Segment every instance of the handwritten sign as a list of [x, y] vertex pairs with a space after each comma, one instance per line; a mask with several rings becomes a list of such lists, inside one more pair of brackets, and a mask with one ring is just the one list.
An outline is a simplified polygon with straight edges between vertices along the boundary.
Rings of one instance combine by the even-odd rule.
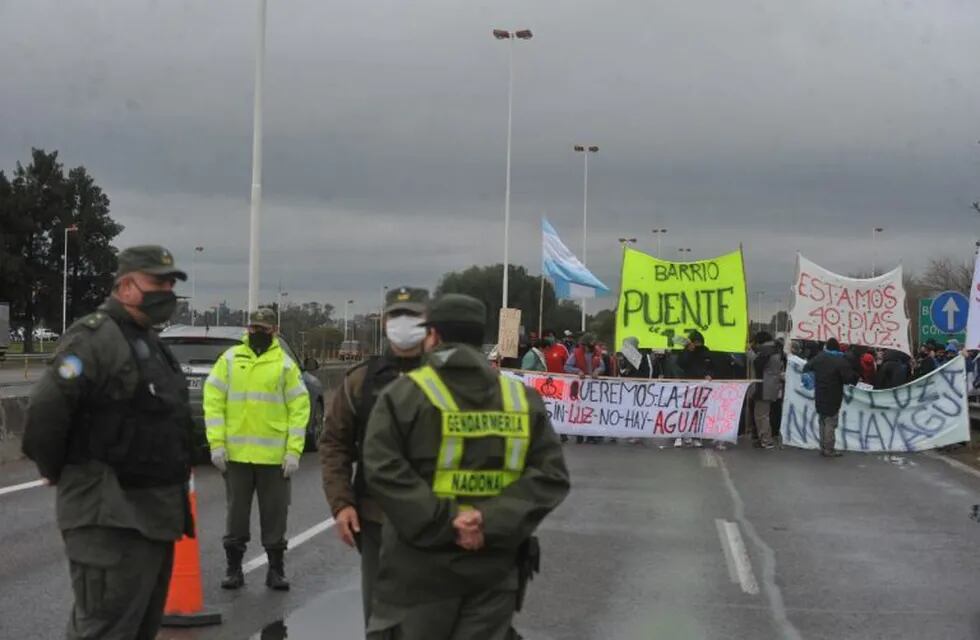
[[910, 353], [908, 333], [909, 319], [905, 310], [905, 295], [901, 266], [886, 274], [874, 278], [862, 279], [850, 278], [832, 273], [798, 254], [798, 272], [794, 290], [794, 304], [791, 312], [792, 322], [791, 338], [824, 342], [833, 336], [842, 344], [853, 344], [881, 348], [888, 348]]
[[517, 358], [519, 351], [519, 338], [521, 315], [521, 309], [501, 308], [499, 318], [498, 345], [498, 356], [502, 358]]
[[[878, 452], [922, 451], [970, 440], [968, 406], [967, 402], [965, 360], [959, 356], [933, 372], [909, 384], [890, 390], [869, 391], [846, 386], [836, 434], [836, 448], [853, 451]], [[819, 449], [819, 423], [814, 404], [814, 391], [805, 389], [802, 379], [802, 371], [805, 361], [795, 356], [790, 356], [786, 373], [786, 393], [783, 406], [782, 429], [785, 444], [806, 449]]]
[[665, 261], [635, 250], [626, 249], [623, 264], [620, 301], [617, 310], [616, 344], [621, 346], [626, 337], [636, 337], [641, 348], [663, 349], [677, 346], [672, 339], [698, 329], [704, 336], [707, 345], [712, 351], [743, 352], [746, 347], [748, 318], [746, 288], [741, 250], [708, 260], [689, 262], [673, 262]]
[[659, 380], [653, 381], [612, 378], [594, 379], [580, 379], [574, 376], [533, 374], [529, 372], [505, 371], [506, 375], [519, 379], [542, 396], [554, 427], [558, 433], [572, 435], [635, 438], [662, 438], [693, 437], [736, 442], [740, 418], [746, 391], [752, 382]]

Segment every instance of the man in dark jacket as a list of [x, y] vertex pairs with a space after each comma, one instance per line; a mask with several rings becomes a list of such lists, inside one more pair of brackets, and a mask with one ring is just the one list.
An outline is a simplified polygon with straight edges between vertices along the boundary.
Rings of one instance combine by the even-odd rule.
[[[677, 365], [683, 373], [683, 378], [694, 380], [712, 380], [715, 376], [715, 364], [712, 354], [705, 344], [703, 335], [697, 330], [690, 332], [684, 350], [677, 356]], [[675, 448], [690, 444], [697, 448], [702, 446], [701, 438], [677, 438], [674, 444]], [[720, 449], [725, 447], [724, 443], [719, 443]]]
[[765, 449], [773, 449], [775, 445], [771, 420], [771, 404], [779, 402], [783, 373], [785, 366], [785, 357], [782, 350], [773, 340], [769, 332], [761, 331], [756, 335], [755, 340], [757, 355], [753, 362], [754, 377], [763, 381], [757, 384], [757, 388], [754, 409], [754, 415], [759, 437], [759, 445]]
[[877, 389], [891, 389], [906, 384], [909, 380], [909, 369], [906, 363], [907, 356], [901, 352], [889, 349], [885, 351], [883, 358], [882, 363], [878, 369], [874, 386]]
[[842, 455], [835, 447], [835, 434], [838, 422], [838, 416], [843, 399], [843, 386], [857, 382], [857, 376], [841, 351], [837, 339], [829, 338], [823, 351], [805, 365], [803, 373], [813, 373], [815, 380], [815, 403], [820, 426], [821, 455], [825, 457], [838, 457]]

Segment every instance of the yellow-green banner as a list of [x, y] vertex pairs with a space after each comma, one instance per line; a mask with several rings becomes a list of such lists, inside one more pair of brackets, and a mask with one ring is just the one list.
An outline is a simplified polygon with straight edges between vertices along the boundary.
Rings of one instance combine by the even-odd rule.
[[617, 310], [617, 346], [621, 347], [625, 337], [637, 337], [641, 348], [665, 349], [678, 347], [673, 336], [687, 336], [692, 329], [703, 333], [706, 346], [713, 351], [742, 352], [746, 350], [748, 330], [748, 307], [742, 250], [707, 260], [692, 262], [667, 262], [635, 250], [625, 249], [619, 300]]

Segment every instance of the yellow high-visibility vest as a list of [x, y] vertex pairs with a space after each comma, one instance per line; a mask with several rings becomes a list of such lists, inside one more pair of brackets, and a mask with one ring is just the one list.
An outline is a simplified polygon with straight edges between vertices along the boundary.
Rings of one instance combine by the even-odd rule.
[[303, 453], [307, 426], [310, 415], [310, 399], [299, 368], [279, 345], [278, 338], [274, 338], [268, 350], [258, 357], [246, 343], [230, 348], [218, 359], [204, 385], [203, 398], [207, 441], [212, 449], [225, 448], [229, 461], [259, 464], [281, 464], [287, 452], [298, 457]]
[[[500, 494], [506, 487], [520, 478], [523, 472], [530, 439], [530, 414], [525, 387], [520, 381], [501, 375], [499, 381], [503, 403], [502, 410], [477, 410], [461, 411], [451, 393], [434, 369], [426, 365], [407, 374], [419, 387], [434, 406], [440, 410], [442, 419], [441, 441], [433, 483], [433, 492], [442, 498], [488, 497]], [[504, 469], [475, 470], [462, 468], [463, 450], [468, 439], [498, 437], [505, 439]]]

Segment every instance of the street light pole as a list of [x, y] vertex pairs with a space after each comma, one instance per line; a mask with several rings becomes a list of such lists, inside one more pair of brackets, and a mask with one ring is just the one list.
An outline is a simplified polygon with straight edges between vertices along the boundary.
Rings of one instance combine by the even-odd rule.
[[190, 313], [191, 317], [191, 326], [196, 326], [196, 311], [195, 307], [196, 303], [196, 284], [197, 262], [197, 254], [204, 252], [204, 247], [198, 245], [194, 250], [192, 265], [192, 269], [191, 284], [192, 288]]
[[349, 313], [349, 305], [353, 304], [355, 300], [345, 300], [344, 315], [344, 341], [348, 341]]
[[532, 38], [532, 33], [529, 29], [518, 30], [513, 32], [500, 29], [492, 29], [492, 35], [498, 40], [508, 40], [508, 108], [506, 154], [505, 202], [504, 211], [504, 246], [502, 308], [508, 308], [509, 290], [509, 237], [511, 189], [512, 120], [514, 64], [513, 59], [513, 39], [521, 39], [528, 40]]
[[250, 222], [248, 305], [247, 312], [255, 311], [258, 305], [259, 283], [259, 243], [262, 191], [262, 118], [266, 14], [267, 0], [258, 0], [258, 9], [256, 39], [255, 81], [253, 101], [253, 128], [252, 173]]
[[876, 239], [878, 234], [885, 230], [881, 227], [874, 227], [872, 231], [872, 277], [877, 277], [876, 268]]
[[758, 323], [760, 330], [764, 323], [763, 324], [762, 318], [763, 314], [762, 309], [762, 296], [766, 293], [763, 291], [757, 291], [756, 294], [757, 300], [756, 309], [757, 317], [759, 318]]
[[277, 307], [277, 325], [281, 333], [282, 327], [281, 318], [283, 303], [283, 299], [288, 296], [288, 292], [283, 292], [281, 286], [280, 282], [279, 297], [279, 301]]
[[657, 241], [657, 256], [658, 258], [662, 257], [662, 242], [663, 236], [667, 233], [667, 229], [663, 228], [658, 229], [653, 229], [652, 232], [656, 237]]
[[65, 227], [64, 232], [63, 280], [63, 315], [62, 336], [67, 328], [67, 297], [68, 275], [68, 233], [71, 231], [78, 231], [77, 225], [73, 224]]
[[[587, 266], [588, 232], [588, 161], [590, 153], [597, 153], [600, 147], [593, 145], [573, 145], [574, 152], [583, 153], [584, 159], [583, 188], [583, 238], [582, 261], [583, 266]], [[582, 318], [581, 321], [581, 330], [584, 332], [586, 328], [586, 318], [587, 310], [585, 297], [581, 301]]]
[[383, 327], [385, 302], [386, 300], [388, 290], [388, 286], [383, 286], [381, 290], [381, 303], [378, 320], [378, 353], [380, 356], [383, 352], [383, 342], [384, 338]]

